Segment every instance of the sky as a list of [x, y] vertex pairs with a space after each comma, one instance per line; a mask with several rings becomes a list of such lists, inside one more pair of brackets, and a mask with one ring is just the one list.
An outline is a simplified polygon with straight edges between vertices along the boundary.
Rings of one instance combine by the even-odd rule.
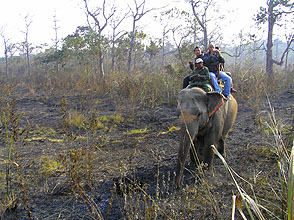
[[[29, 0], [0, 0], [2, 2], [0, 10], [0, 29], [5, 37], [11, 43], [18, 43], [24, 41], [25, 21], [24, 17], [28, 15], [28, 21], [33, 21], [29, 27], [29, 41], [34, 45], [38, 45], [46, 43], [52, 46], [55, 38], [54, 25], [54, 16], [56, 14], [58, 30], [58, 37], [61, 39], [74, 32], [77, 26], [83, 25], [87, 25], [83, 1], [81, 0]], [[250, 31], [251, 26], [254, 25], [253, 17], [257, 12], [260, 6], [265, 4], [265, 0], [221, 0], [222, 8], [226, 8], [221, 12], [226, 14], [226, 22], [224, 22], [223, 29], [225, 33], [224, 38], [229, 42], [243, 29], [246, 31]], [[141, 26], [145, 29], [146, 33], [157, 34], [161, 32], [160, 25], [155, 23], [151, 16], [152, 14], [146, 15], [142, 22]], [[186, 5], [185, 0], [168, 0], [169, 5], [167, 7], [173, 6], [181, 9], [190, 10], [189, 5]], [[166, 5], [167, 0], [146, 0], [147, 8], [153, 7], [158, 8]], [[2, 37], [0, 37], [0, 56], [3, 56], [4, 47]], [[135, 1], [131, 0], [117, 0], [130, 5]], [[90, 3], [100, 2], [97, 0], [90, 0]], [[136, 1], [141, 2], [141, 0]]]

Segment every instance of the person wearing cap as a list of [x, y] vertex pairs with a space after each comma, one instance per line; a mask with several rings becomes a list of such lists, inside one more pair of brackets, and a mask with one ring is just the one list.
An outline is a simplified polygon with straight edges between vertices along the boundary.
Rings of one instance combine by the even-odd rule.
[[[209, 45], [208, 53], [205, 54], [206, 58], [206, 65], [208, 68], [210, 73], [211, 79], [211, 81], [216, 92], [219, 92], [223, 94], [226, 99], [230, 100], [230, 96], [229, 98], [230, 93], [232, 80], [230, 76], [229, 76], [224, 72], [219, 70], [219, 64], [221, 63], [225, 63], [225, 61], [221, 54], [219, 50], [215, 49], [213, 43]], [[221, 79], [224, 83], [224, 89], [222, 92], [217, 82], [217, 79]]]
[[208, 68], [203, 65], [203, 59], [201, 58], [199, 58], [195, 60], [196, 68], [195, 67], [192, 74], [190, 77], [190, 82], [187, 88], [198, 87], [202, 88], [203, 90], [207, 92], [211, 92], [213, 90], [210, 84], [210, 76]]
[[[196, 68], [196, 61], [199, 57], [200, 58], [203, 60], [205, 66], [205, 62], [206, 58], [204, 54], [202, 53], [201, 49], [197, 46], [194, 48], [195, 58], [192, 63], [190, 60], [189, 64], [192, 71]], [[190, 76], [192, 75], [189, 75], [185, 77], [183, 81], [183, 89], [187, 87], [188, 86], [190, 81]]]

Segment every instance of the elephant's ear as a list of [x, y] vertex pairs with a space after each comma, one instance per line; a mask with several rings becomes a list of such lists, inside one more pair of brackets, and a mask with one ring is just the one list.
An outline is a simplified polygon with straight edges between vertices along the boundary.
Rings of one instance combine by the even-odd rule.
[[221, 94], [216, 92], [210, 92], [212, 93], [207, 93], [208, 98], [208, 102], [207, 102], [209, 117], [213, 115], [220, 107], [223, 103], [223, 98]]

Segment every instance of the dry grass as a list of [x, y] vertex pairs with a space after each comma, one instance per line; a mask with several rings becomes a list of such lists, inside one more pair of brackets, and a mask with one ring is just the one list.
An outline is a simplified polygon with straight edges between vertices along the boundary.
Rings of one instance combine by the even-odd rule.
[[[103, 81], [94, 80], [90, 77], [80, 77], [76, 75], [70, 76], [61, 75], [57, 81], [56, 76], [47, 76], [43, 79], [33, 78], [32, 83], [28, 88], [29, 93], [37, 93], [39, 84], [48, 91], [61, 92], [69, 91], [91, 96], [105, 96], [116, 105], [116, 112], [112, 115], [105, 115], [89, 106], [91, 114], [80, 110], [70, 109], [68, 100], [64, 99], [59, 105], [63, 117], [60, 123], [63, 133], [58, 133], [55, 129], [36, 125], [29, 129], [20, 128], [18, 124], [19, 116], [16, 109], [11, 110], [7, 118], [7, 108], [1, 100], [1, 110], [6, 110], [6, 117], [1, 117], [1, 124], [13, 129], [5, 129], [6, 133], [1, 133], [1, 138], [6, 140], [5, 147], [0, 149], [5, 153], [0, 163], [1, 170], [0, 174], [1, 186], [0, 191], [2, 196], [0, 207], [1, 214], [11, 210], [20, 204], [27, 209], [26, 217], [31, 218], [29, 203], [30, 199], [26, 193], [39, 183], [44, 184], [44, 191], [59, 194], [66, 193], [74, 199], [79, 199], [87, 210], [87, 219], [103, 219], [99, 206], [91, 190], [107, 176], [118, 177], [117, 184], [112, 191], [112, 197], [108, 199], [111, 207], [117, 202], [123, 219], [193, 219], [196, 213], [199, 219], [229, 219], [228, 216], [245, 216], [252, 219], [256, 217], [260, 219], [283, 219], [287, 213], [291, 215], [291, 207], [293, 207], [293, 160], [293, 147], [291, 157], [289, 147], [284, 145], [280, 134], [292, 134], [288, 131], [294, 128], [280, 129], [277, 125], [274, 115], [270, 116], [271, 122], [268, 122], [268, 128], [263, 128], [265, 132], [271, 131], [275, 141], [272, 151], [277, 154], [277, 169], [281, 175], [277, 176], [270, 173], [253, 178], [256, 183], [252, 186], [251, 179], [244, 181], [235, 173], [231, 173], [232, 181], [237, 190], [232, 193], [233, 201], [223, 201], [217, 190], [221, 185], [207, 181], [205, 174], [199, 171], [189, 170], [195, 182], [189, 186], [185, 186], [179, 191], [175, 191], [173, 185], [173, 173], [159, 171], [165, 164], [159, 152], [153, 151], [143, 152], [149, 155], [156, 167], [152, 174], [155, 180], [153, 186], [143, 183], [136, 176], [141, 154], [137, 148], [141, 141], [149, 138], [149, 128], [129, 129], [123, 134], [124, 139], [117, 139], [108, 136], [109, 132], [114, 131], [120, 125], [136, 118], [136, 109], [143, 106], [156, 114], [156, 107], [164, 104], [175, 105], [178, 92], [181, 87], [182, 76], [157, 74], [142, 74], [130, 77], [125, 75], [113, 74], [105, 77]], [[235, 76], [235, 86], [239, 91], [237, 99], [247, 102], [252, 109], [252, 117], [256, 118], [260, 110], [260, 104], [265, 96], [265, 91], [276, 92], [285, 85], [286, 81], [274, 79], [273, 83], [265, 83], [264, 73], [248, 70]], [[30, 143], [36, 141], [48, 141], [61, 146], [66, 145], [73, 149], [62, 151], [58, 154], [47, 155], [30, 161], [30, 165], [17, 155], [23, 142]], [[118, 155], [104, 147], [118, 144], [119, 147], [132, 146], [128, 156]], [[2, 100], [6, 100], [13, 90], [18, 88], [16, 82], [5, 84], [7, 91], [2, 93]], [[219, 210], [227, 208], [228, 204], [232, 204], [232, 213], [223, 216]], [[159, 132], [161, 136], [177, 131], [178, 127], [170, 126], [167, 131]], [[130, 117], [124, 118], [119, 112], [126, 108]], [[266, 151], [259, 151], [265, 157], [273, 157]], [[18, 168], [24, 166], [28, 169], [39, 168], [34, 170], [23, 170]], [[79, 141], [83, 142], [83, 147], [76, 147]], [[270, 187], [270, 193], [263, 193]], [[62, 140], [62, 142], [55, 142], [49, 140]], [[227, 164], [227, 171], [232, 171]], [[238, 210], [239, 214], [232, 214]], [[80, 133], [74, 134], [77, 129]], [[286, 142], [291, 143], [292, 138]]]

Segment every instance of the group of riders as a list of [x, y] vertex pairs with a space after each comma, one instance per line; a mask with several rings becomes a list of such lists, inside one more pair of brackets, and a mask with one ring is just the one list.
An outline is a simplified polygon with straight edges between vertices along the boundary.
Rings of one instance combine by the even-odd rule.
[[[195, 55], [195, 58], [193, 62], [189, 62], [192, 70], [192, 74], [185, 77], [183, 83], [183, 88], [199, 87], [208, 92], [215, 91], [223, 94], [223, 95], [226, 100], [230, 100], [230, 92], [237, 92], [232, 86], [232, 78], [229, 72], [224, 72], [223, 67], [225, 61], [219, 49], [212, 44], [210, 44], [207, 53], [203, 53], [199, 47], [195, 47], [194, 51]], [[221, 80], [224, 84], [223, 91], [220, 86], [217, 82]]]

